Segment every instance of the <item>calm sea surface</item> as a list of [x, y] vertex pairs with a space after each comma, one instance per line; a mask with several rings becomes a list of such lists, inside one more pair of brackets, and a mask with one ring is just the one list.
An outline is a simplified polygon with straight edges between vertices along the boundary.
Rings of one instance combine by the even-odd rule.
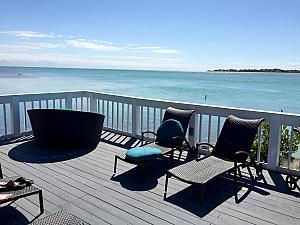
[[93, 69], [77, 69], [43, 68], [7, 67], [0, 67], [0, 95], [9, 94], [63, 91], [83, 90], [87, 90], [140, 97], [153, 98], [198, 103], [204, 103], [216, 105], [276, 111], [281, 111], [295, 113], [300, 113], [300, 74], [266, 73], [224, 73], [202, 72], [172, 72], [150, 71], [115, 70]]

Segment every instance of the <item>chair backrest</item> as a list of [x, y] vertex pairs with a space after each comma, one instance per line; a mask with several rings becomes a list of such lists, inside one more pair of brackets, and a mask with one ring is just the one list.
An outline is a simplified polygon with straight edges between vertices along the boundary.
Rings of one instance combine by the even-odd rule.
[[[251, 149], [253, 143], [259, 126], [265, 119], [243, 119], [230, 115], [226, 120], [224, 124], [218, 139], [214, 151], [211, 153], [216, 157], [232, 161], [236, 158], [235, 153], [238, 151], [244, 151], [249, 153]], [[238, 161], [242, 162], [246, 160], [247, 156], [238, 156]]]
[[[162, 122], [164, 122], [171, 119], [179, 121], [182, 127], [184, 136], [186, 135], [187, 131], [187, 130], [191, 116], [195, 111], [193, 110], [187, 110], [177, 109], [172, 107], [168, 107], [165, 112]], [[156, 142], [160, 142], [160, 138], [158, 136], [156, 139]], [[181, 142], [182, 144], [182, 141]]]
[[184, 135], [186, 134], [190, 119], [192, 115], [195, 111], [196, 110], [187, 110], [177, 109], [172, 107], [168, 107], [165, 112], [162, 122], [163, 122], [170, 119], [174, 119], [180, 122], [184, 131]]

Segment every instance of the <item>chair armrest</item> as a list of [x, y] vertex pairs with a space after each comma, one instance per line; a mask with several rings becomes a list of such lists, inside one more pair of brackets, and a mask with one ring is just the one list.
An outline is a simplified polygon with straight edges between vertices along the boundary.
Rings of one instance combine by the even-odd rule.
[[176, 146], [176, 149], [180, 150], [182, 146], [182, 143], [185, 142], [187, 143], [186, 138], [181, 136], [174, 136], [173, 138], [172, 136], [172, 141], [180, 140], [181, 141], [181, 145]]
[[[197, 159], [202, 155], [206, 157], [212, 154], [212, 153], [213, 152], [208, 149], [211, 148], [214, 150], [214, 145], [210, 144], [211, 143], [202, 142], [201, 143], [197, 143], [196, 146], [196, 159]], [[208, 146], [207, 150], [202, 150], [204, 149], [200, 148], [202, 146]]]
[[238, 155], [244, 154], [248, 156], [249, 156], [249, 153], [245, 151], [239, 151], [235, 152], [236, 157]]
[[145, 134], [152, 134], [156, 136], [158, 135], [154, 132], [150, 131], [143, 131], [142, 133], [141, 146], [143, 146], [143, 145]]
[[185, 137], [179, 136], [174, 136], [176, 137], [172, 137], [173, 142], [174, 140], [178, 140], [185, 141]]
[[247, 156], [246, 157], [246, 159], [250, 156], [249, 152], [245, 152], [247, 151], [240, 150], [240, 151], [235, 152], [235, 157], [234, 161], [237, 162], [242, 161], [237, 159], [239, 158], [239, 157], [243, 155]]
[[142, 134], [143, 137], [145, 135], [143, 134], [149, 133], [155, 135], [156, 136], [158, 135], [154, 132], [150, 131], [143, 131]]
[[201, 145], [206, 145], [214, 149], [215, 147], [215, 146], [209, 143], [203, 142], [199, 142], [201, 143], [197, 143], [196, 146], [197, 150]]

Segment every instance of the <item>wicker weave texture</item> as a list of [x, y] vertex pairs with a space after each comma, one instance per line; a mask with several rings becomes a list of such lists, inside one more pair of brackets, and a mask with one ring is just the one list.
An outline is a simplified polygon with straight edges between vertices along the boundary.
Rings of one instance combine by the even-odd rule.
[[[243, 119], [230, 115], [226, 120], [219, 136], [214, 150], [212, 154], [217, 157], [233, 161], [237, 158], [235, 154], [237, 151], [245, 151], [249, 153], [256, 134], [259, 126], [264, 119], [255, 119], [251, 120], [247, 119]], [[247, 159], [247, 155], [243, 155], [238, 161], [244, 161]]]
[[63, 210], [51, 215], [33, 222], [32, 225], [87, 225], [89, 224], [85, 222], [73, 215], [64, 210]]
[[223, 160], [213, 156], [211, 156], [199, 161], [194, 160], [190, 162], [181, 165], [170, 170], [169, 171], [172, 175], [187, 182], [199, 184], [204, 184], [210, 180], [234, 168], [234, 163], [232, 162]]

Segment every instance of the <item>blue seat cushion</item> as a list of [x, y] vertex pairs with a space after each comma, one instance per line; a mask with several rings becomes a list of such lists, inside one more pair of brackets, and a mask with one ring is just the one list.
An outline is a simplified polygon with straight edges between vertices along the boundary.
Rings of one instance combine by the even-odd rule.
[[179, 139], [175, 140], [173, 138], [178, 136], [180, 137], [184, 137], [184, 131], [180, 122], [174, 119], [168, 119], [163, 122], [157, 130], [157, 135], [156, 142], [165, 147], [171, 148], [179, 146], [183, 145], [182, 144], [182, 140]]
[[154, 159], [161, 155], [162, 153], [160, 149], [159, 148], [149, 147], [143, 146], [145, 147], [139, 147], [128, 149], [126, 153], [126, 158], [127, 158], [134, 161], [144, 161]]

